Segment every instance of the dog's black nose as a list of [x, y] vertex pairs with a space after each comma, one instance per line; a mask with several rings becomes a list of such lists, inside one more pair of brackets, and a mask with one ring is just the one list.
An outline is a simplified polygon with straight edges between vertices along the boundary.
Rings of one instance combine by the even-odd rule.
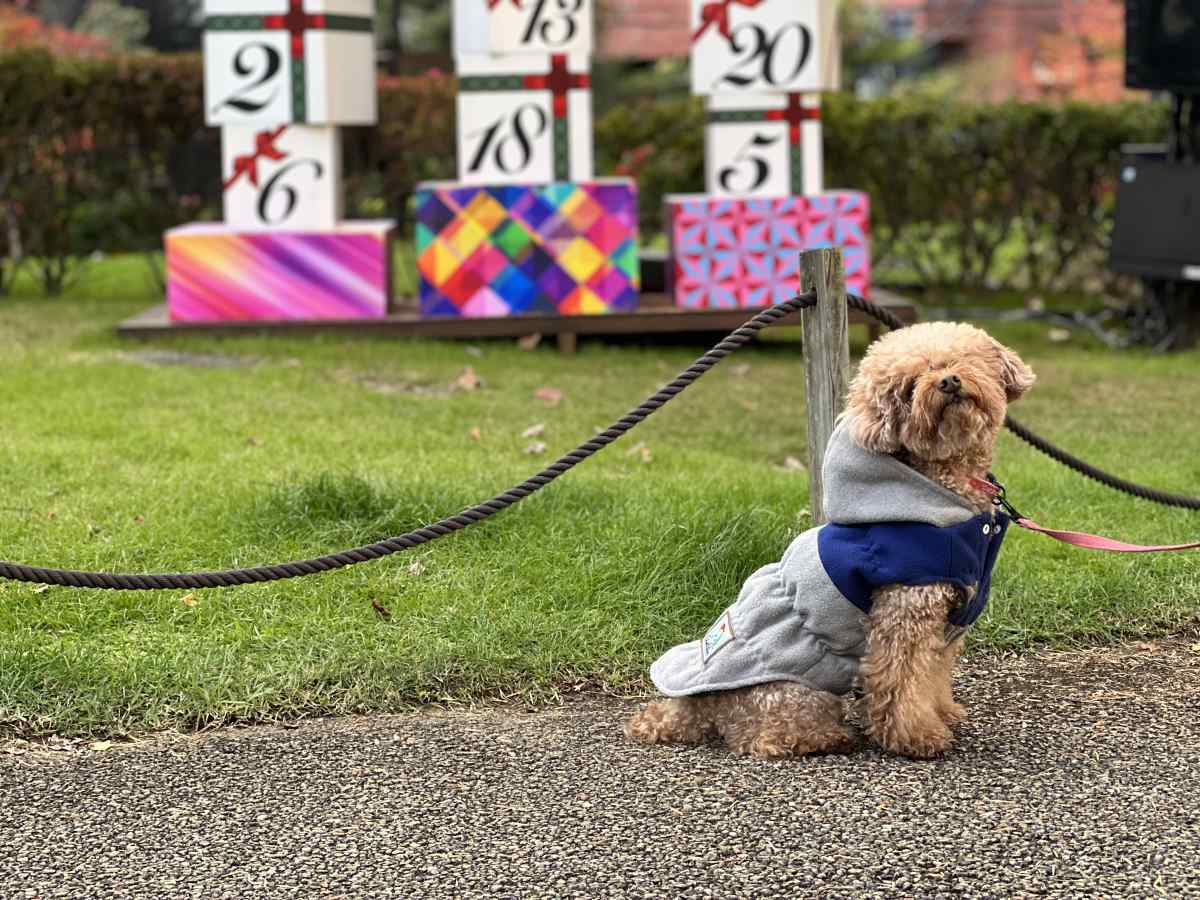
[[949, 375], [941, 379], [938, 385], [939, 390], [947, 394], [955, 394], [961, 389], [961, 379], [956, 375]]

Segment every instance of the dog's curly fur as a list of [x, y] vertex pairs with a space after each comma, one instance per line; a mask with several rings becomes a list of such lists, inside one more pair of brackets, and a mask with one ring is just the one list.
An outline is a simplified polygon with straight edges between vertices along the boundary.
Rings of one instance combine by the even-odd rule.
[[[973, 325], [927, 322], [889, 333], [870, 347], [849, 390], [848, 411], [854, 415], [854, 440], [867, 450], [888, 454], [968, 500], [979, 512], [989, 509], [990, 499], [970, 486], [971, 477], [981, 477], [990, 469], [995, 441], [1008, 406], [1034, 384], [1034, 374], [1016, 354]], [[951, 673], [963, 646], [961, 637], [947, 645], [944, 634], [948, 616], [962, 600], [959, 590], [949, 583], [920, 586], [893, 585], [876, 590], [866, 625], [867, 643], [859, 674], [866, 736], [888, 752], [919, 758], [935, 757], [950, 748], [953, 728], [965, 719], [964, 709], [952, 699]], [[738, 689], [655, 701], [642, 708], [624, 726], [628, 737], [644, 743], [701, 743], [719, 736], [734, 753], [767, 759], [822, 752], [846, 752], [857, 746], [858, 740], [844, 720], [841, 699], [790, 681], [777, 681]], [[958, 377], [957, 390], [947, 390], [942, 380]]]

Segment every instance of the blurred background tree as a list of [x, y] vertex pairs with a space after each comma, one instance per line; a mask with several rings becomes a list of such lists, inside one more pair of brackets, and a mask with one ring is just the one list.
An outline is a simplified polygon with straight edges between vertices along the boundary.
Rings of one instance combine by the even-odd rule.
[[106, 38], [118, 49], [144, 48], [162, 52], [194, 51], [199, 49], [202, 29], [202, 0], [28, 0], [26, 6], [49, 24], [60, 25], [78, 32]]

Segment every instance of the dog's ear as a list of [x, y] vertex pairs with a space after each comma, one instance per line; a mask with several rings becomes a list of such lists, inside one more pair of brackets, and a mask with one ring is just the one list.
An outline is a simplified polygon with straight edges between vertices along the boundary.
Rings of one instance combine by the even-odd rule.
[[864, 371], [862, 367], [851, 386], [848, 399], [848, 410], [853, 415], [852, 436], [859, 445], [869, 451], [882, 454], [893, 454], [901, 448], [900, 435], [901, 426], [906, 416], [912, 383], [906, 379], [883, 377]]
[[997, 342], [996, 347], [998, 348], [1003, 382], [1008, 402], [1012, 402], [1018, 399], [1032, 387], [1036, 380], [1036, 376], [1026, 363], [1013, 351]]

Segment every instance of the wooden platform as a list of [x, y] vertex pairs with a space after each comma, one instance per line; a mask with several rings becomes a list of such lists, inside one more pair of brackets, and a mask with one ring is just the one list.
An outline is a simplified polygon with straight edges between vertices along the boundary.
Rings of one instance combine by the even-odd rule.
[[[150, 339], [171, 334], [216, 335], [332, 333], [352, 333], [408, 337], [475, 339], [495, 337], [518, 337], [535, 334], [558, 337], [560, 348], [570, 353], [578, 336], [730, 332], [753, 316], [754, 310], [687, 311], [676, 308], [667, 294], [643, 293], [640, 308], [634, 313], [588, 316], [556, 316], [534, 315], [497, 318], [423, 318], [412, 306], [381, 319], [290, 322], [245, 321], [212, 323], [177, 323], [169, 320], [166, 304], [160, 304], [119, 324], [118, 333], [124, 336]], [[907, 323], [917, 320], [916, 304], [883, 290], [872, 291], [872, 300], [889, 309]], [[852, 309], [849, 322], [868, 325], [874, 335], [880, 331], [877, 322]], [[798, 313], [785, 319], [783, 324], [799, 324]]]

